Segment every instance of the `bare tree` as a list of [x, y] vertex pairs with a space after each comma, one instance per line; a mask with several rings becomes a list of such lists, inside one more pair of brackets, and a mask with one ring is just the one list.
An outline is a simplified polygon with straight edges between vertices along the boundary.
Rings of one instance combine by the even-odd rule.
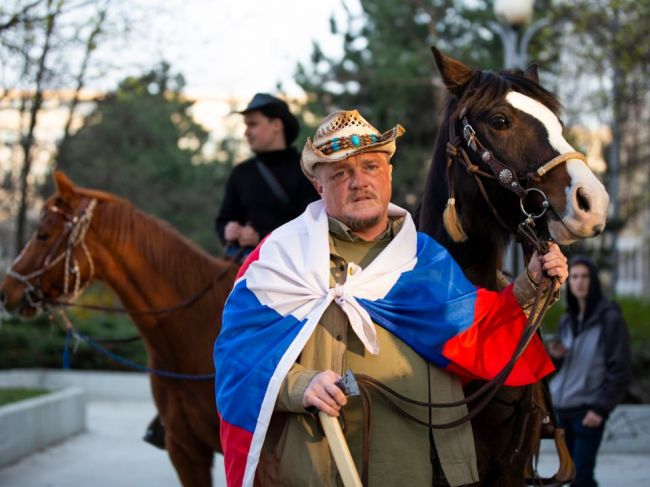
[[27, 131], [21, 138], [20, 143], [23, 155], [23, 162], [20, 173], [18, 188], [20, 196], [16, 219], [15, 248], [20, 249], [24, 245], [26, 234], [26, 220], [28, 192], [28, 178], [30, 174], [33, 162], [34, 132], [37, 122], [39, 113], [42, 106], [44, 85], [48, 72], [47, 60], [50, 53], [55, 26], [65, 0], [47, 0], [45, 26], [42, 46], [38, 57], [35, 75], [34, 92], [31, 98]]
[[75, 114], [76, 109], [79, 103], [81, 92], [85, 86], [87, 73], [92, 55], [96, 51], [98, 38], [103, 32], [107, 14], [108, 4], [107, 0], [99, 8], [91, 30], [85, 42], [83, 55], [78, 72], [75, 77], [75, 87], [72, 99], [68, 110], [68, 114], [62, 138], [58, 148], [58, 157], [64, 159], [71, 133], [71, 129]]

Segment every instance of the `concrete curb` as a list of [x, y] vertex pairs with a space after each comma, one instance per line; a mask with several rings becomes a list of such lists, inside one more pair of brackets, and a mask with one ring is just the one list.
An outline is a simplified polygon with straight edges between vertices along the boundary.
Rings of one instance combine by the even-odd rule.
[[148, 374], [139, 372], [80, 371], [55, 369], [36, 369], [13, 369], [0, 371], [0, 387], [28, 387], [50, 389], [62, 389], [68, 387], [82, 387], [89, 400], [143, 400], [152, 401], [152, 398]]
[[66, 389], [34, 398], [13, 403], [0, 407], [0, 466], [7, 464], [40, 449], [61, 441], [86, 429], [86, 407], [84, 391], [78, 387], [71, 387]]

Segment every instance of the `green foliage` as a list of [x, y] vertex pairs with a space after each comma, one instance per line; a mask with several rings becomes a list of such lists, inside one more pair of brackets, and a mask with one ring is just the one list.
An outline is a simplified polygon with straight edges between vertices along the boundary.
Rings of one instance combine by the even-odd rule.
[[[181, 93], [184, 83], [181, 76], [172, 74], [169, 65], [163, 63], [142, 77], [130, 77], [122, 81], [116, 91], [97, 101], [97, 107], [86, 116], [82, 127], [60, 147], [56, 159], [56, 168], [62, 170], [77, 184], [110, 192], [130, 200], [139, 208], [169, 222], [204, 248], [217, 249], [213, 221], [218, 208], [218, 198], [230, 168], [228, 165], [206, 162], [201, 152], [209, 134], [192, 120], [190, 112], [192, 103], [184, 99]], [[51, 191], [51, 182], [45, 190], [48, 195]]]
[[39, 389], [11, 388], [0, 388], [0, 406], [15, 402], [33, 398], [42, 395], [46, 394], [50, 391]]
[[[17, 368], [62, 368], [62, 355], [65, 348], [66, 336], [59, 318], [52, 320], [44, 315], [29, 321], [17, 319], [4, 320], [0, 333], [0, 369]], [[125, 314], [112, 314], [73, 308], [68, 311], [69, 318], [79, 332], [96, 339], [121, 339], [137, 336], [137, 330]], [[73, 339], [71, 346], [71, 365], [73, 369], [106, 370], [133, 370], [116, 362], [94, 350], [84, 343], [75, 344]], [[133, 342], [105, 346], [111, 351], [143, 365], [147, 364], [146, 351], [142, 340]], [[90, 288], [82, 297], [81, 303], [114, 307], [120, 307], [119, 301], [105, 288], [98, 285]]]
[[[650, 301], [636, 297], [620, 297], [615, 299], [621, 307], [624, 318], [628, 326], [632, 343], [642, 347], [650, 343]], [[561, 317], [566, 311], [566, 299], [563, 297], [561, 301], [552, 306], [545, 315], [543, 322], [543, 329], [545, 334], [550, 333], [554, 333], [557, 329], [557, 325]]]
[[431, 159], [440, 115], [443, 110], [446, 94], [438, 75], [430, 49], [434, 45], [472, 66], [496, 70], [502, 65], [501, 42], [498, 36], [486, 27], [488, 21], [495, 20], [491, 4], [473, 1], [471, 7], [464, 3], [451, 0], [360, 0], [361, 14], [353, 12], [342, 2], [348, 16], [343, 23], [331, 18], [331, 32], [342, 37], [344, 54], [339, 58], [328, 57], [319, 44], [314, 44], [310, 63], [298, 64], [295, 76], [296, 81], [308, 95], [304, 124], [308, 135], [325, 115], [336, 109], [356, 109], [381, 131], [386, 130], [400, 122], [407, 132], [399, 141], [394, 163], [393, 201], [411, 209], [419, 198], [425, 174]]

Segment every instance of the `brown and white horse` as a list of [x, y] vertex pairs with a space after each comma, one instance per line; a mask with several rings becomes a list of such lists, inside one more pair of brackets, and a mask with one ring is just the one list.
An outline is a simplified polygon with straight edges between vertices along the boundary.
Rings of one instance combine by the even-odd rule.
[[[212, 257], [184, 238], [167, 224], [139, 211], [128, 202], [103, 192], [78, 188], [60, 172], [55, 177], [57, 192], [45, 202], [37, 230], [15, 261], [0, 287], [1, 304], [10, 312], [28, 317], [59, 301], [72, 301], [92, 279], [102, 281], [115, 291], [130, 314], [146, 344], [150, 368], [191, 376], [213, 374], [212, 348], [221, 325], [221, 311], [232, 286], [237, 270], [230, 262]], [[155, 403], [166, 430], [165, 446], [183, 486], [206, 487], [212, 484], [211, 468], [215, 451], [220, 452], [219, 422], [214, 399], [214, 380], [183, 380], [151, 374], [150, 379]], [[153, 313], [148, 311], [164, 309], [169, 311]]]
[[[433, 48], [434, 57], [444, 83], [451, 95], [440, 129], [419, 212], [419, 228], [445, 246], [475, 284], [491, 289], [502, 287], [499, 277], [508, 244], [517, 233], [518, 225], [529, 216], [539, 234], [563, 244], [597, 235], [604, 230], [609, 198], [604, 187], [586, 165], [583, 155], [576, 152], [563, 136], [563, 126], [558, 116], [560, 105], [554, 96], [539, 85], [536, 67], [532, 66], [525, 71], [509, 70], [497, 73], [472, 69]], [[541, 424], [530, 421], [528, 407], [533, 404], [531, 388], [515, 388], [503, 387], [497, 396], [472, 422], [478, 453], [480, 485], [506, 487], [524, 485], [526, 466], [530, 464], [535, 434], [539, 433]], [[471, 383], [466, 392], [476, 387]]]

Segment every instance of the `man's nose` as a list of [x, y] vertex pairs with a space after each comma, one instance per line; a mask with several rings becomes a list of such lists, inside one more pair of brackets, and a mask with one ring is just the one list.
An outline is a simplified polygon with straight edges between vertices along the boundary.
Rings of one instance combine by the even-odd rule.
[[363, 172], [364, 171], [358, 170], [354, 170], [351, 175], [351, 187], [354, 188], [364, 187], [368, 185], [369, 181], [368, 175]]

